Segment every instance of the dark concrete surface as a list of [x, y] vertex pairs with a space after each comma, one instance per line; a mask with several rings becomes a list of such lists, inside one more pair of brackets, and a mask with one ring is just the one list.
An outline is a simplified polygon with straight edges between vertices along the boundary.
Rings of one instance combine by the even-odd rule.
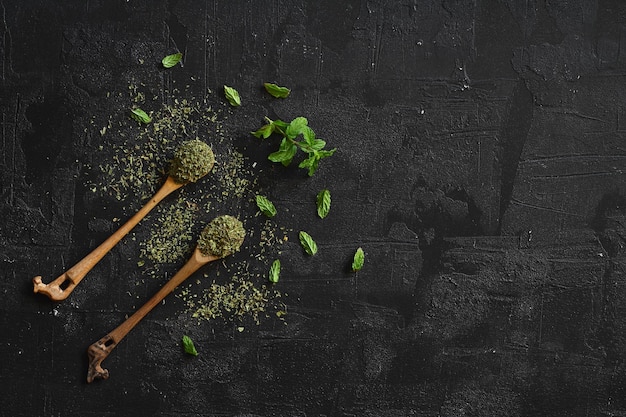
[[[0, 246], [0, 416], [444, 416], [626, 416], [626, 241], [626, 2], [618, 0], [186, 1], [70, 1], [0, 0], [1, 155]], [[137, 209], [155, 184], [128, 189], [119, 196], [96, 189], [107, 179], [98, 165], [120, 166], [115, 153], [146, 131], [127, 117], [136, 89], [146, 96], [141, 107], [151, 111], [188, 99], [209, 106], [217, 124], [189, 133], [213, 144], [218, 161], [235, 151], [245, 157], [239, 173], [222, 170], [162, 202], [164, 210], [182, 199], [205, 206], [194, 213], [193, 235], [205, 220], [226, 212], [242, 218], [250, 234], [241, 253], [202, 270], [139, 324], [105, 361], [111, 378], [86, 384], [87, 347], [114, 328], [152, 295], [186, 260], [155, 266], [156, 277], [137, 265], [142, 244], [159, 222], [152, 214], [99, 263], [67, 300], [57, 304], [32, 291], [31, 277], [41, 274], [47, 283], [83, 257]], [[279, 318], [271, 308], [255, 322], [250, 316], [197, 320], [184, 300], [204, 290], [205, 279], [225, 283], [241, 273], [261, 287], [272, 259], [280, 258], [284, 268], [276, 290], [288, 314]], [[277, 144], [250, 136], [266, 116], [285, 119], [306, 115], [317, 134], [338, 150], [311, 179], [297, 168], [271, 164], [265, 158]], [[257, 213], [251, 195], [267, 194], [280, 210], [270, 225]], [[315, 216], [315, 194], [324, 187], [332, 191], [332, 210], [324, 221]], [[308, 230], [321, 248], [315, 257], [306, 257], [297, 242], [297, 230]], [[292, 88], [287, 100], [272, 99], [261, 88], [266, 80]], [[220, 91], [225, 83], [239, 90], [244, 105], [232, 109]], [[357, 274], [349, 272], [352, 254], [359, 245], [366, 251], [365, 267]], [[165, 70], [159, 65], [163, 55], [183, 51], [184, 65]], [[179, 341], [183, 333], [192, 336], [200, 353], [196, 358], [184, 354]], [[263, 247], [262, 229], [269, 227], [288, 241]], [[233, 175], [248, 181], [244, 193], [237, 196], [227, 181]]]

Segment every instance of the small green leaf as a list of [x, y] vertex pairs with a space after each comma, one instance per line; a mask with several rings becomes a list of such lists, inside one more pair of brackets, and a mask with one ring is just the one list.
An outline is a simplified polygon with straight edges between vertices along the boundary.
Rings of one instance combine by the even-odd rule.
[[276, 120], [271, 122], [273, 125], [283, 130], [284, 131], [289, 125], [289, 123], [287, 123], [281, 120]]
[[270, 268], [269, 275], [269, 281], [273, 283], [277, 283], [279, 280], [281, 265], [280, 260], [276, 259], [277, 260], [274, 260]]
[[269, 217], [274, 217], [277, 213], [276, 209], [272, 202], [264, 196], [260, 195], [256, 195], [256, 203], [258, 207], [262, 213]]
[[267, 82], [263, 84], [266, 90], [266, 91], [274, 97], [279, 98], [285, 98], [289, 95], [291, 90], [290, 89], [285, 87], [279, 86], [273, 83], [267, 83]]
[[258, 138], [268, 139], [267, 138], [273, 133], [274, 129], [274, 125], [272, 124], [266, 124], [260, 128], [256, 131], [251, 133]]
[[337, 148], [330, 150], [321, 150], [318, 152], [319, 158], [320, 159], [322, 159], [331, 156], [335, 153], [336, 149]]
[[299, 238], [300, 242], [306, 253], [312, 256], [316, 254], [318, 249], [316, 243], [308, 233], [300, 230], [299, 234]]
[[183, 335], [182, 340], [182, 342], [185, 353], [195, 356], [199, 355], [198, 354], [198, 353], [191, 338], [186, 335]]
[[147, 124], [151, 122], [152, 120], [151, 118], [146, 112], [139, 108], [133, 108], [135, 109], [131, 109], [131, 117], [141, 123]]
[[224, 90], [225, 96], [231, 105], [236, 107], [241, 105], [241, 100], [238, 92], [234, 88], [224, 85]]
[[303, 168], [308, 169], [308, 176], [313, 176], [318, 167], [320, 158], [317, 152], [314, 151], [313, 153], [308, 153], [309, 157], [302, 161], [299, 165], [300, 168]]
[[319, 139], [315, 139], [311, 145], [310, 143], [311, 148], [315, 150], [321, 150], [325, 147], [326, 143], [324, 140]]
[[311, 146], [315, 143], [316, 140], [314, 131], [309, 127], [307, 126], [302, 130], [302, 134], [305, 140], [305, 143]]
[[355, 252], [352, 264], [352, 270], [355, 272], [359, 271], [363, 267], [364, 261], [364, 253], [363, 249], [360, 247]]
[[327, 143], [323, 140], [319, 139], [312, 139], [314, 140], [310, 143], [301, 144], [301, 146], [302, 150], [308, 153], [315, 153], [315, 151], [319, 151], [323, 149]]
[[291, 162], [294, 156], [297, 151], [297, 146], [292, 143], [287, 139], [283, 138], [278, 151], [271, 153], [268, 157], [269, 160], [273, 162], [281, 162], [284, 166], [288, 166]]
[[183, 55], [180, 51], [178, 53], [165, 56], [162, 60], [162, 66], [166, 68], [170, 68], [176, 65], [181, 61]]
[[309, 121], [304, 117], [297, 117], [290, 122], [285, 131], [286, 136], [291, 139], [294, 139], [305, 130]]
[[329, 189], [322, 189], [318, 194], [316, 199], [317, 209], [317, 213], [320, 218], [325, 218], [328, 214], [330, 210], [331, 202], [331, 197]]

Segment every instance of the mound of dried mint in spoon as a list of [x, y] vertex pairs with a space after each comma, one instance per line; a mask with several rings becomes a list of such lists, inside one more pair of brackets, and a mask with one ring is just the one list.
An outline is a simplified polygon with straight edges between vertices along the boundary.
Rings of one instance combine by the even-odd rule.
[[204, 255], [211, 256], [224, 257], [238, 251], [244, 239], [246, 233], [241, 222], [235, 217], [228, 215], [222, 215], [212, 220], [203, 230], [199, 238], [197, 247]]
[[181, 183], [195, 182], [209, 172], [212, 168], [215, 162], [214, 155], [209, 145], [196, 139], [184, 142], [181, 145], [176, 151], [169, 170], [169, 174], [176, 182]]

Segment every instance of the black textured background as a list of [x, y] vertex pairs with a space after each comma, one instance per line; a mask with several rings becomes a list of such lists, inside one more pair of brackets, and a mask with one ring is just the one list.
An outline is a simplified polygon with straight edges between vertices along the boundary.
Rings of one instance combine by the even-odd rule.
[[[0, 0], [1, 157], [0, 162], [0, 416], [99, 416], [128, 415], [183, 416], [626, 416], [625, 168], [626, 163], [626, 3], [619, 0], [460, 0], [186, 1], [108, 0], [68, 1]], [[87, 385], [85, 350], [151, 296], [164, 280], [143, 279], [136, 265], [136, 246], [129, 236], [100, 263], [65, 302], [56, 304], [32, 292], [31, 277], [42, 274], [46, 283], [80, 259], [114, 230], [113, 217], [126, 218], [137, 199], [89, 198], [89, 167], [98, 163], [99, 130], [110, 115], [122, 115], [133, 103], [107, 93], [126, 92], [132, 80], [155, 97], [152, 108], [171, 101], [173, 88], [180, 87], [177, 97], [201, 97], [219, 109], [228, 146], [243, 153], [258, 178], [256, 188], [290, 211], [275, 220], [292, 231], [281, 255], [284, 270], [277, 288], [287, 295], [285, 323], [272, 314], [255, 324], [225, 320], [197, 325], [176, 296], [171, 296], [122, 341], [106, 361], [112, 378]], [[264, 161], [272, 146], [249, 135], [267, 116], [287, 119], [303, 115], [337, 153], [323, 162], [314, 178]], [[330, 216], [317, 220], [309, 203], [320, 188], [329, 188], [334, 198]], [[256, 231], [261, 223], [250, 200], [221, 204], [248, 220], [246, 228]], [[321, 250], [314, 258], [305, 257], [296, 242], [299, 228], [314, 234]], [[292, 95], [284, 101], [269, 98], [260, 85], [266, 80], [292, 87]], [[236, 110], [225, 104], [220, 90], [225, 83], [238, 89], [245, 104]], [[182, 333], [192, 334], [201, 353], [196, 359], [183, 355], [179, 341]], [[160, 67], [160, 58], [179, 49], [185, 54], [184, 65], [167, 71]], [[348, 273], [351, 256], [358, 245], [366, 250], [366, 265], [359, 274]], [[255, 256], [255, 241], [251, 239], [236, 261]], [[137, 227], [137, 234], [149, 230], [154, 219], [149, 217]], [[203, 182], [191, 186], [191, 192], [203, 192]], [[224, 266], [207, 267], [209, 276]], [[167, 270], [169, 277], [183, 261]]]

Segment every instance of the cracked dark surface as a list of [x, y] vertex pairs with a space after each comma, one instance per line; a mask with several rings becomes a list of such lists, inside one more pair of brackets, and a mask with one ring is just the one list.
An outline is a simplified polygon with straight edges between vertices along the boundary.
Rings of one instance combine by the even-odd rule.
[[[626, 416], [626, 250], [626, 109], [625, 3], [618, 0], [575, 1], [497, 0], [222, 2], [121, 0], [77, 1], [0, 0], [0, 109], [2, 113], [0, 145], [0, 359], [0, 416], [87, 416], [120, 415], [195, 416]], [[129, 108], [128, 85], [140, 82], [151, 111], [177, 98], [202, 97], [221, 112], [227, 144], [258, 164], [258, 192], [274, 198], [289, 214], [280, 219], [287, 228], [310, 230], [321, 250], [314, 258], [304, 257], [293, 233], [283, 251], [280, 289], [288, 294], [286, 324], [272, 316], [239, 332], [237, 322], [195, 323], [175, 296], [159, 307], [109, 357], [110, 380], [86, 385], [86, 349], [154, 293], [163, 281], [143, 280], [137, 269], [137, 243], [125, 238], [63, 303], [57, 304], [32, 293], [31, 277], [41, 274], [49, 282], [100, 243], [139, 202], [91, 195], [88, 185], [99, 157], [100, 128]], [[305, 114], [318, 134], [339, 150], [311, 178], [265, 161], [271, 146], [248, 135], [265, 117], [286, 119]], [[309, 214], [307, 201], [323, 187], [333, 192], [332, 213], [323, 222]], [[254, 219], [255, 207], [246, 201], [228, 201], [212, 208]], [[270, 99], [261, 88], [265, 80], [293, 88], [288, 100]], [[184, 356], [178, 344], [182, 331], [191, 332], [201, 353], [196, 359]], [[235, 86], [245, 101], [240, 109], [229, 108], [220, 93], [223, 84]], [[351, 254], [358, 245], [366, 249], [366, 265], [356, 276], [349, 272]], [[184, 52], [184, 65], [165, 72], [159, 59], [176, 50]], [[256, 254], [251, 242], [235, 258], [241, 261]], [[155, 220], [147, 218], [135, 235], [140, 241]], [[192, 185], [187, 193], [203, 193], [202, 184]], [[248, 220], [247, 229], [258, 229], [261, 220]]]

